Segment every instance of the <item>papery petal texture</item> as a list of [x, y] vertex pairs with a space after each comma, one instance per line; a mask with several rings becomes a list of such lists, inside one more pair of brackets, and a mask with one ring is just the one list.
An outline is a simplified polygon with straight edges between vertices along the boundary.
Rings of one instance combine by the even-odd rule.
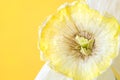
[[[113, 17], [104, 16], [97, 11], [93, 9], [90, 8], [84, 0], [79, 0], [81, 1], [74, 1], [74, 2], [70, 4], [66, 4], [63, 6], [59, 8], [58, 12], [53, 15], [46, 23], [42, 25], [42, 28], [40, 34], [40, 51], [42, 52], [42, 56], [44, 56], [44, 60], [50, 62], [49, 64], [52, 69], [64, 75], [73, 79], [74, 80], [92, 80], [102, 74], [107, 69], [108, 69], [112, 62], [112, 58], [113, 60], [118, 54], [119, 38], [120, 26], [117, 20]], [[74, 50], [71, 50], [71, 47], [74, 47], [74, 35], [75, 35], [84, 31], [91, 33], [94, 37], [95, 41], [95, 47], [92, 53], [92, 55], [82, 60], [78, 53]]]

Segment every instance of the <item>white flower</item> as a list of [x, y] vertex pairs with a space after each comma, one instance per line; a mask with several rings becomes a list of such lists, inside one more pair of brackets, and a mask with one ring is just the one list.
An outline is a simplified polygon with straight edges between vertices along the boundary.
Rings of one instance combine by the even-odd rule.
[[119, 16], [120, 11], [116, 12], [119, 8], [115, 6], [118, 2], [120, 5], [120, 1], [115, 1], [111, 2], [110, 0], [98, 0], [94, 1], [92, 0], [88, 0], [87, 3], [83, 0], [77, 0], [70, 4], [65, 4], [59, 8], [58, 12], [52, 16], [41, 26], [39, 39], [40, 45], [40, 50], [42, 59], [47, 62], [42, 69], [36, 78], [36, 80], [115, 80], [115, 78], [114, 74], [113, 74], [110, 66], [112, 65], [114, 69], [120, 72], [120, 64], [119, 59], [120, 61], [119, 50], [119, 40], [120, 26], [117, 20], [120, 20], [120, 14]]

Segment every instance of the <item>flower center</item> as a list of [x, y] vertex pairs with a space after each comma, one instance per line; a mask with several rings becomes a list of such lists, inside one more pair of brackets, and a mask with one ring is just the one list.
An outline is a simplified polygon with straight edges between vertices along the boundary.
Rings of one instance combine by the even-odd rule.
[[92, 53], [92, 49], [94, 44], [94, 39], [93, 38], [89, 39], [85, 38], [86, 37], [81, 37], [78, 35], [76, 35], [75, 38], [76, 43], [79, 45], [77, 48], [80, 52], [81, 54], [87, 56], [91, 54]]

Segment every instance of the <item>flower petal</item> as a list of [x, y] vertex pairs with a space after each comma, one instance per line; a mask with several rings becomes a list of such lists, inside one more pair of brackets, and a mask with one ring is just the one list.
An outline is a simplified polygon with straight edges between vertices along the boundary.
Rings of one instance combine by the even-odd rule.
[[[114, 18], [110, 18], [102, 16], [100, 13], [94, 10], [89, 8], [89, 7], [84, 0], [80, 0], [80, 3], [79, 1], [75, 1], [73, 5], [73, 2], [71, 5], [69, 4], [63, 7], [54, 15], [43, 25], [44, 27], [41, 32], [40, 37], [40, 49], [43, 53], [46, 61], [50, 61], [50, 64], [51, 68], [65, 75], [74, 79], [75, 80], [91, 80], [98, 76], [111, 65], [111, 61], [117, 54], [117, 49], [116, 49], [118, 41], [118, 33], [119, 27], [118, 23]], [[87, 57], [85, 60], [82, 60], [79, 56], [76, 51], [71, 49], [71, 47], [75, 47], [73, 44], [72, 46], [68, 45], [68, 43], [71, 44], [74, 42], [68, 40], [75, 39], [70, 37], [73, 36], [77, 33], [80, 33], [80, 31], [87, 31], [93, 33], [95, 36], [96, 44], [99, 43], [99, 45], [95, 45], [100, 48], [95, 48], [95, 55]], [[67, 36], [67, 41], [66, 39]], [[97, 41], [96, 39], [97, 37]]]
[[[117, 32], [117, 36], [116, 33], [116, 29], [117, 30], [119, 30], [119, 24], [118, 25], [115, 30], [114, 24], [114, 19], [115, 20], [115, 22], [118, 21], [111, 17], [111, 18], [109, 18], [105, 16], [102, 17], [97, 11], [93, 11], [92, 9], [88, 9], [86, 5], [82, 4], [84, 5], [77, 4], [79, 5], [74, 6], [74, 8], [70, 11], [72, 11], [71, 14], [73, 20], [78, 27], [83, 27], [82, 29], [90, 32], [94, 34], [96, 38], [95, 39], [97, 45], [96, 45], [98, 50], [95, 50], [98, 52], [94, 52], [99, 55], [97, 56], [93, 56], [88, 60], [90, 61], [86, 62], [86, 66], [84, 67], [87, 68], [87, 72], [86, 72], [83, 67], [82, 70], [83, 71], [85, 75], [86, 74], [90, 72], [92, 72], [93, 75], [91, 76], [87, 76], [89, 80], [90, 80], [90, 77], [96, 76], [96, 73], [101, 73], [101, 71], [103, 71], [108, 68], [111, 64], [111, 59], [115, 58], [117, 56], [118, 52], [118, 32], [120, 31]], [[89, 63], [93, 65], [91, 66], [90, 67]], [[89, 65], [89, 69], [88, 67], [85, 67], [88, 66]], [[81, 67], [81, 65], [78, 66]], [[86, 78], [85, 80], [87, 80]], [[115, 32], [115, 35], [114, 33]]]
[[115, 80], [115, 77], [111, 69], [110, 68], [108, 69], [100, 75], [97, 79], [98, 80]]
[[[107, 15], [106, 14], [106, 12], [112, 15], [117, 19], [118, 19], [118, 20], [120, 24], [120, 9], [119, 11], [120, 7], [120, 0], [87, 0], [88, 3], [90, 7], [97, 10], [103, 14]], [[109, 16], [108, 14], [107, 16]]]
[[117, 56], [113, 62], [112, 67], [113, 65], [113, 67], [118, 73], [120, 76], [120, 52], [118, 56]]
[[34, 79], [37, 80], [72, 80], [72, 79], [65, 76], [53, 70], [49, 67], [48, 63], [46, 63], [38, 74], [36, 78]]

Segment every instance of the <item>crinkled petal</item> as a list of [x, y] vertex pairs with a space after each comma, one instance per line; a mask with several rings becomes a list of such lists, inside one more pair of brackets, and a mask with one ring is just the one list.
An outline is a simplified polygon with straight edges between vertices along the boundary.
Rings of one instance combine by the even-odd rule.
[[[50, 64], [51, 68], [75, 80], [92, 80], [96, 77], [98, 76], [104, 71], [111, 65], [112, 59], [116, 57], [118, 53], [118, 43], [119, 25], [116, 19], [112, 17], [107, 17], [103, 16], [98, 12], [90, 8], [89, 7], [84, 0], [79, 0], [81, 1], [76, 1], [71, 4], [65, 4], [65, 6], [63, 7], [47, 21], [43, 28], [40, 35], [40, 50], [42, 51], [46, 61], [50, 61]], [[67, 36], [67, 40], [71, 39], [71, 36], [73, 36], [80, 31], [85, 31], [89, 32], [93, 34], [95, 38], [95, 42], [96, 46], [94, 53], [95, 55], [91, 56], [85, 60], [81, 60], [78, 56], [79, 55], [74, 51], [69, 48], [74, 46], [69, 46], [68, 43], [71, 44], [73, 43], [71, 41], [67, 41], [66, 43], [66, 38]]]

